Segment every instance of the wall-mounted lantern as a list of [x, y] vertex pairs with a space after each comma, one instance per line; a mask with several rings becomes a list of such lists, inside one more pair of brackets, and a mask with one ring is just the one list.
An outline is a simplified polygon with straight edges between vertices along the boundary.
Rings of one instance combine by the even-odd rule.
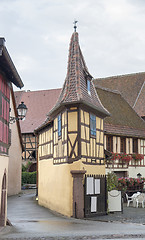
[[10, 116], [10, 121], [9, 121], [11, 124], [17, 122], [15, 121], [23, 120], [25, 117], [28, 109], [24, 103], [25, 102], [21, 102], [18, 106], [17, 108], [18, 116], [19, 117], [14, 117]]

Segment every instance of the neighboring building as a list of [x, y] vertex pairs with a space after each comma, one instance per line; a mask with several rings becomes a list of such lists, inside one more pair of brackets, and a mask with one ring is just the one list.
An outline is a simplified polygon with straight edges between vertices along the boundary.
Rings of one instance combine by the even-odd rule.
[[4, 38], [0, 38], [0, 226], [5, 226], [6, 224], [7, 212], [7, 196], [8, 176], [9, 154], [10, 141], [9, 126], [9, 121], [10, 99], [10, 91], [12, 87], [12, 83], [14, 83], [19, 88], [23, 87], [23, 84], [10, 57], [8, 52], [5, 46], [5, 42]]
[[102, 87], [107, 88], [111, 90], [118, 90], [126, 101], [130, 104], [131, 107], [135, 109], [135, 110], [139, 115], [141, 117], [144, 119], [145, 119], [145, 73], [143, 72], [139, 73], [129, 74], [124, 75], [108, 77], [104, 78], [98, 78], [94, 80], [94, 83], [96, 87]]
[[21, 121], [20, 124], [23, 141], [24, 150], [22, 155], [23, 163], [30, 161], [33, 163], [30, 170], [36, 170], [36, 152], [37, 146], [36, 137], [34, 134], [34, 129], [38, 128], [46, 119], [46, 115], [52, 108], [55, 104], [58, 98], [61, 89], [53, 89], [51, 90], [31, 91], [16, 91], [15, 94], [16, 105], [18, 106], [22, 101], [25, 102], [26, 105], [28, 109], [25, 121]]
[[[34, 134], [34, 129], [41, 125], [46, 119], [46, 115], [51, 109], [55, 104], [57, 100], [60, 93], [61, 89], [49, 89], [51, 90], [29, 91], [15, 91], [15, 97], [17, 106], [22, 101], [26, 103], [28, 110], [25, 121], [21, 121], [21, 130], [23, 138], [24, 147], [23, 158], [22, 156], [24, 162], [31, 161], [34, 163], [32, 167], [36, 168], [36, 150], [37, 146], [36, 137]], [[118, 90], [129, 104], [130, 104], [142, 118], [145, 118], [145, 73], [136, 73], [132, 74], [110, 77], [98, 79], [93, 80], [95, 85], [103, 87], [114, 90]]]
[[[69, 53], [67, 73], [66, 79], [57, 102], [53, 108], [49, 113], [46, 122], [38, 128], [35, 132], [38, 136], [38, 201], [40, 205], [47, 207], [60, 213], [68, 216], [72, 216], [80, 218], [84, 218], [84, 207], [84, 189], [83, 185], [85, 172], [86, 174], [105, 175], [104, 152], [104, 138], [103, 119], [109, 115], [108, 111], [104, 108], [99, 99], [92, 82], [92, 77], [89, 73], [79, 46], [78, 37], [78, 33], [74, 32], [71, 38]], [[92, 192], [94, 191], [99, 194], [93, 198], [93, 192], [90, 199], [91, 211], [96, 214], [100, 203], [105, 209], [105, 192], [100, 199], [100, 197], [103, 187], [105, 188], [105, 181], [100, 186], [100, 181], [93, 180], [93, 178], [88, 179], [94, 183], [88, 182], [88, 188], [92, 186]], [[95, 191], [93, 187], [95, 182]], [[89, 193], [91, 192], [89, 188]]]
[[113, 91], [100, 87], [96, 87], [97, 93], [104, 107], [110, 112], [110, 116], [105, 118], [104, 122], [105, 144], [105, 149], [110, 152], [119, 153], [125, 153], [129, 154], [138, 153], [144, 155], [144, 159], [136, 162], [137, 161], [132, 160], [127, 164], [122, 162], [118, 160], [112, 161], [106, 165], [106, 172], [110, 171], [114, 171], [117, 175], [119, 177], [127, 176], [132, 177], [137, 177], [138, 172], [145, 178], [145, 121], [140, 118], [133, 108], [129, 105], [118, 91]]
[[[9, 125], [9, 126], [11, 130], [11, 144], [9, 150], [9, 157], [8, 176], [8, 196], [18, 194], [21, 190], [21, 179], [22, 161], [22, 155], [23, 147], [22, 138], [19, 121], [17, 121], [14, 123]], [[10, 112], [10, 116], [17, 117], [18, 117], [17, 112], [14, 94], [13, 89], [11, 89], [10, 100], [10, 107], [11, 111]]]

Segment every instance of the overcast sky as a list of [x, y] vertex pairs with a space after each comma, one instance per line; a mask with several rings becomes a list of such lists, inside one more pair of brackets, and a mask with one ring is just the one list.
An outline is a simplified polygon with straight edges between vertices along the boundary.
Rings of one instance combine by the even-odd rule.
[[0, 36], [5, 38], [8, 51], [24, 83], [24, 90], [36, 90], [57, 88], [62, 87], [66, 75], [69, 45], [70, 39], [73, 32], [73, 23], [74, 19], [78, 19], [78, 29], [80, 46], [90, 73], [94, 78], [125, 74], [145, 71], [145, 0], [0, 0]]

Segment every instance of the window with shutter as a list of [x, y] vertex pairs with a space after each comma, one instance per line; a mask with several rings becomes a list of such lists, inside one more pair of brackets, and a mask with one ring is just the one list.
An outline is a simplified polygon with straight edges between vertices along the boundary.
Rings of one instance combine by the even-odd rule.
[[126, 153], [126, 138], [125, 137], [121, 137], [120, 140], [120, 152], [122, 153]]
[[133, 139], [133, 153], [138, 153], [138, 139], [134, 138]]
[[107, 135], [106, 138], [106, 150], [109, 150], [107, 151], [113, 152], [113, 136], [111, 136]]

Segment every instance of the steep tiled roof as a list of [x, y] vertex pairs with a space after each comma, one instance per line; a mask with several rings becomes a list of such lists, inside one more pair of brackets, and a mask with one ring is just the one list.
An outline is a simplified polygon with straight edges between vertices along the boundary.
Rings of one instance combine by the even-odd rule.
[[118, 135], [131, 136], [145, 137], [145, 121], [140, 118], [140, 117], [121, 95], [119, 92], [115, 91], [111, 91], [107, 89], [98, 87], [96, 90], [102, 103], [107, 110], [109, 111], [111, 115], [110, 116], [105, 118], [104, 123], [104, 128], [107, 133], [113, 133]]
[[[104, 78], [99, 78], [94, 80], [94, 83], [96, 87], [98, 86], [108, 88], [112, 90], [118, 90], [129, 104], [133, 107], [140, 93], [142, 87], [145, 81], [145, 72], [141, 72], [143, 73], [127, 74], [128, 75], [115, 76]], [[142, 107], [140, 104], [140, 101], [138, 101], [138, 107], [135, 107], [135, 109], [140, 116], [141, 116], [142, 112], [144, 113], [143, 115], [145, 115], [145, 105], [144, 103]], [[145, 95], [142, 94], [142, 101], [145, 102]]]
[[135, 105], [134, 103], [134, 108], [139, 115], [143, 117], [144, 115], [145, 117], [145, 82], [144, 82], [140, 92], [137, 99], [136, 100]]
[[23, 133], [33, 133], [35, 128], [39, 127], [46, 119], [46, 115], [51, 109], [55, 104], [58, 98], [61, 89], [53, 89], [51, 90], [31, 91], [26, 92], [24, 91], [16, 91], [15, 93], [15, 97], [17, 105], [22, 101], [25, 103], [28, 109], [26, 117], [24, 121], [20, 121], [21, 131]]
[[[105, 108], [104, 108], [99, 99], [95, 90], [95, 89], [94, 85], [92, 81], [92, 77], [89, 73], [84, 60], [79, 44], [78, 35], [77, 31], [72, 34], [70, 44], [68, 62], [67, 75], [61, 93], [55, 106], [49, 114], [50, 115], [57, 109], [62, 105], [64, 104], [77, 103], [75, 102], [83, 103], [90, 106], [91, 107], [104, 114], [105, 116], [109, 114]], [[87, 89], [87, 79], [91, 80], [90, 81], [90, 95]]]

